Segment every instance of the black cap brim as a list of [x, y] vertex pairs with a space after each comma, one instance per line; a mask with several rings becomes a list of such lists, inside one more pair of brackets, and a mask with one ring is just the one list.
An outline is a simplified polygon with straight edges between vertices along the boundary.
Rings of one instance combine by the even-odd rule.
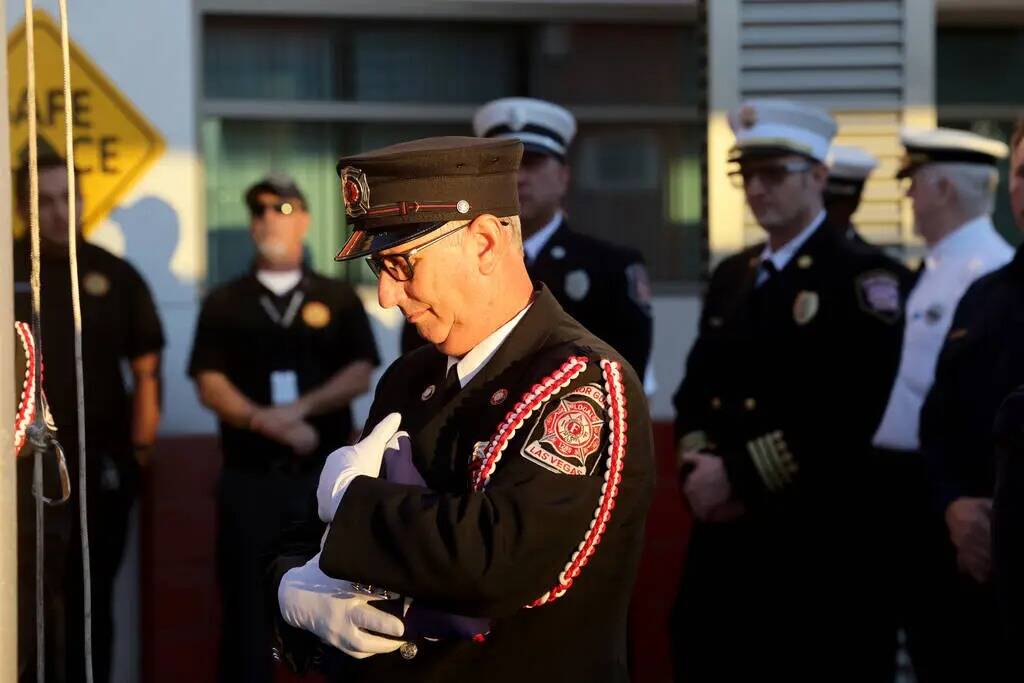
[[346, 261], [389, 249], [417, 239], [445, 225], [448, 221], [395, 225], [393, 229], [355, 230], [334, 258], [337, 262]]

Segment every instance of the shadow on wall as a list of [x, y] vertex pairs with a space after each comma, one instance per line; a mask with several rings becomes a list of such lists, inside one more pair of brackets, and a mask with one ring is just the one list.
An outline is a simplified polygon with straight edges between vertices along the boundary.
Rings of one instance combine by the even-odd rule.
[[178, 247], [180, 236], [180, 226], [177, 212], [166, 202], [158, 197], [145, 197], [130, 205], [115, 208], [109, 217], [120, 226], [125, 242], [124, 257], [137, 268], [146, 280], [156, 300], [162, 302], [193, 302], [194, 290], [190, 284], [181, 280], [171, 269], [171, 262]]

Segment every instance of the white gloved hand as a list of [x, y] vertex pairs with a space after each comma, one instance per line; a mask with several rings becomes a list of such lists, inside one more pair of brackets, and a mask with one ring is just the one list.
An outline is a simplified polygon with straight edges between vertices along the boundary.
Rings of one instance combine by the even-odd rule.
[[319, 569], [320, 553], [304, 565], [290, 569], [282, 578], [278, 591], [279, 608], [285, 621], [292, 626], [311, 632], [325, 642], [357, 659], [395, 651], [403, 645], [403, 641], [377, 635], [371, 631], [400, 639], [404, 632], [404, 625], [400, 619], [373, 606], [372, 602], [381, 598], [354, 591], [350, 582], [329, 577]]
[[326, 523], [331, 523], [341, 500], [350, 483], [358, 476], [363, 475], [375, 478], [379, 475], [384, 454], [389, 442], [395, 437], [401, 422], [401, 414], [391, 413], [378, 423], [374, 429], [365, 438], [353, 445], [340, 448], [329, 455], [321, 472], [317, 491], [318, 513], [321, 520]]

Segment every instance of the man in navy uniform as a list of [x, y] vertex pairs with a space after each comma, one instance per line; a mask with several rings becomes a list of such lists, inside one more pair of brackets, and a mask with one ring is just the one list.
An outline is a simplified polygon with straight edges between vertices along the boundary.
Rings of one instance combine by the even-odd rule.
[[[642, 255], [634, 249], [611, 244], [570, 228], [563, 207], [570, 183], [569, 149], [576, 132], [576, 121], [569, 111], [553, 103], [529, 98], [504, 98], [486, 104], [475, 113], [473, 124], [476, 136], [518, 140], [524, 145], [524, 153], [517, 177], [524, 250], [529, 276], [544, 283], [566, 312], [619, 352], [643, 379], [650, 356], [653, 331], [650, 284]], [[406, 335], [406, 344], [416, 339]]]
[[[993, 508], [992, 530], [993, 554], [993, 576], [1003, 629], [1002, 642], [1008, 678], [1019, 679], [1024, 675], [1024, 661], [1020, 658], [1019, 644], [1024, 636], [1024, 428], [1024, 386], [1018, 386], [1002, 405], [996, 419], [997, 459], [997, 474]], [[1018, 228], [1024, 231], [1024, 118], [1018, 123], [1011, 139], [1011, 160], [1009, 185], [1012, 210]]]
[[874, 508], [879, 513], [878, 526], [891, 567], [882, 585], [886, 602], [886, 614], [892, 614], [891, 641], [894, 655], [897, 628], [903, 628], [915, 672], [920, 680], [957, 679], [953, 663], [963, 650], [957, 641], [954, 613], [942, 597], [956, 593], [957, 574], [943, 519], [934, 506], [919, 438], [919, 419], [922, 405], [933, 383], [938, 355], [949, 332], [954, 310], [967, 288], [979, 278], [1011, 261], [1013, 251], [992, 225], [991, 214], [998, 177], [995, 162], [1006, 155], [1006, 144], [967, 131], [937, 129], [921, 131], [907, 130], [901, 136], [907, 153], [898, 176], [910, 180], [906, 195], [912, 200], [915, 232], [923, 238], [927, 251], [921, 272], [907, 300], [901, 358], [883, 417], [873, 438], [875, 450], [871, 467], [879, 482]]
[[750, 208], [767, 235], [767, 240], [723, 261], [714, 271], [704, 302], [698, 338], [690, 352], [683, 381], [675, 397], [678, 448], [684, 492], [696, 517], [673, 621], [677, 680], [689, 682], [759, 680], [878, 680], [885, 667], [871, 610], [870, 558], [862, 551], [869, 540], [858, 519], [868, 474], [862, 466], [898, 360], [902, 285], [907, 270], [876, 251], [830, 229], [821, 201], [827, 177], [826, 155], [837, 125], [824, 110], [784, 100], [752, 100], [728, 115], [736, 136], [732, 176], [742, 187]]
[[350, 284], [314, 273], [303, 260], [303, 243], [310, 220], [303, 194], [288, 176], [272, 175], [254, 184], [245, 194], [257, 256], [252, 271], [211, 291], [201, 309], [189, 369], [201, 401], [218, 416], [224, 464], [218, 485], [218, 574], [224, 606], [219, 668], [221, 681], [268, 682], [272, 679], [269, 620], [263, 604], [263, 571], [274, 542], [284, 526], [304, 512], [303, 502], [312, 494], [326, 454], [351, 440], [352, 424], [350, 402], [368, 390], [371, 371], [378, 361], [374, 339], [363, 305]]
[[[999, 407], [1008, 394], [1024, 381], [1024, 330], [1019, 319], [1024, 301], [1024, 251], [1018, 248], [1010, 263], [978, 279], [966, 290], [955, 310], [935, 367], [935, 379], [920, 412], [919, 440], [931, 485], [932, 503], [944, 520], [945, 552], [941, 558], [947, 579], [932, 590], [932, 600], [940, 601], [946, 617], [938, 648], [943, 648], [939, 680], [1007, 680], [999, 644], [999, 606], [992, 582], [992, 542], [991, 523], [996, 464], [996, 420]], [[995, 177], [994, 168], [1008, 150], [1004, 144], [990, 140], [987, 147], [951, 150], [922, 145], [911, 151], [910, 158], [987, 165], [991, 179]]]
[[531, 281], [523, 260], [515, 177], [523, 146], [516, 140], [451, 137], [423, 139], [341, 159], [339, 166], [347, 214], [357, 228], [337, 258], [366, 257], [379, 278], [378, 297], [383, 308], [398, 307], [429, 343], [400, 358], [381, 376], [362, 441], [331, 455], [321, 475], [315, 516], [273, 568], [271, 590], [279, 609], [279, 654], [299, 669], [317, 659], [338, 681], [506, 681], [543, 680], [627, 681], [626, 618], [654, 476], [651, 429], [641, 382], [623, 357], [568, 316], [544, 284]]
[[850, 239], [865, 242], [852, 222], [852, 216], [860, 206], [865, 185], [869, 177], [878, 164], [877, 158], [869, 152], [858, 147], [833, 145], [830, 150], [828, 160], [829, 173], [824, 195], [824, 207], [827, 213], [830, 225]]

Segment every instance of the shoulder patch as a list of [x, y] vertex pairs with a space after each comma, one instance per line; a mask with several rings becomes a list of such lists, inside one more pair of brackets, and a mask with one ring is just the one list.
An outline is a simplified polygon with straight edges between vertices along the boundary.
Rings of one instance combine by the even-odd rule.
[[574, 389], [569, 393], [550, 404], [534, 421], [521, 452], [523, 457], [547, 469], [559, 473], [582, 476], [592, 474], [600, 459], [593, 457], [600, 449], [606, 426], [606, 399], [603, 389], [597, 384], [588, 384]]
[[899, 281], [896, 275], [886, 270], [874, 270], [863, 273], [856, 278], [855, 285], [858, 301], [862, 310], [886, 322], [891, 324], [897, 321], [901, 310]]

